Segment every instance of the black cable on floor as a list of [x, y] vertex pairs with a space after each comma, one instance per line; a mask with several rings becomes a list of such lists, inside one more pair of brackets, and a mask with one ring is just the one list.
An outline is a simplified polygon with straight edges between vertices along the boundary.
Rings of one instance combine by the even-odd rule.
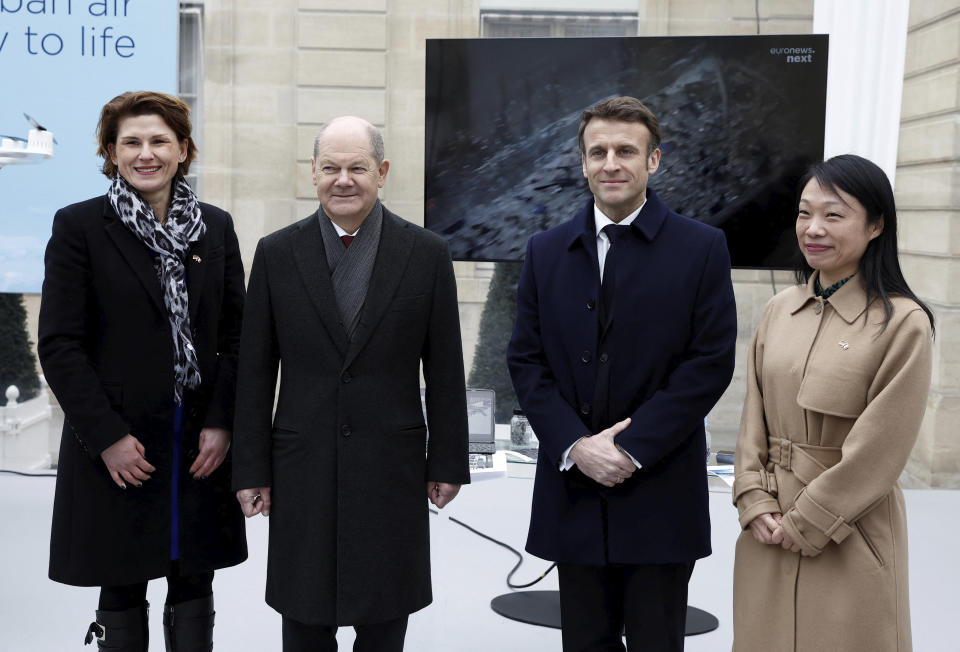
[[[546, 577], [552, 569], [556, 567], [556, 563], [551, 564], [537, 579], [525, 584], [512, 584], [511, 579], [523, 562], [523, 558], [520, 552], [511, 546], [488, 535], [476, 529], [462, 521], [454, 517], [449, 517], [450, 521], [464, 528], [478, 536], [506, 549], [513, 553], [518, 559], [516, 563], [508, 574], [506, 580], [507, 586], [512, 589], [518, 589], [527, 588], [536, 584]], [[430, 509], [429, 511], [434, 514], [438, 514], [438, 510]]]
[[0, 473], [5, 473], [17, 475], [27, 477], [55, 477], [58, 475], [55, 473], [29, 473], [6, 469], [0, 469]]

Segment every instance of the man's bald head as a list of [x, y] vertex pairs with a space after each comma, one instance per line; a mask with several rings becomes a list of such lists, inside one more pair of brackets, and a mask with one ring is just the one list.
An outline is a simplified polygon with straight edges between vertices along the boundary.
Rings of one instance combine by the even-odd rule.
[[348, 233], [354, 233], [370, 213], [378, 199], [378, 190], [383, 187], [390, 164], [384, 158], [383, 140], [379, 130], [367, 121], [353, 116], [345, 116], [331, 121], [323, 127], [314, 142], [314, 155], [311, 161], [312, 178], [322, 207], [327, 216]]
[[313, 159], [317, 158], [321, 142], [327, 134], [332, 138], [352, 135], [359, 131], [365, 131], [370, 143], [370, 152], [378, 166], [384, 161], [385, 155], [384, 143], [381, 131], [367, 120], [354, 116], [341, 116], [334, 119], [322, 126], [315, 137], [313, 147]]

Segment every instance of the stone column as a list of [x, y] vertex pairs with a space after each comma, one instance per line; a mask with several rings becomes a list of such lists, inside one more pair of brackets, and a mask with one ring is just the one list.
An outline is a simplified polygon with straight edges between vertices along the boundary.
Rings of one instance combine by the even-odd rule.
[[204, 7], [205, 69], [204, 94], [204, 149], [202, 153], [203, 199], [232, 212], [235, 223], [247, 271], [259, 237], [291, 222], [294, 217], [295, 163], [295, 128], [296, 0], [278, 0], [268, 3], [245, 0], [207, 0]]
[[896, 186], [899, 221], [901, 261], [909, 285], [934, 310], [936, 321], [933, 376], [926, 417], [903, 479], [908, 486], [960, 488], [960, 438], [957, 425], [960, 421], [960, 4], [954, 0], [912, 0], [910, 4]]

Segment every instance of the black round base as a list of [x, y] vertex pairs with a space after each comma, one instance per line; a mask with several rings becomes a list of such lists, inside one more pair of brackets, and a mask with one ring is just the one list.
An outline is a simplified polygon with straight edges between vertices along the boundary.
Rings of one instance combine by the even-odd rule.
[[[561, 625], [559, 591], [523, 591], [507, 593], [496, 597], [491, 601], [491, 609], [501, 616], [524, 623], [560, 629]], [[709, 632], [718, 628], [719, 620], [708, 612], [688, 606], [687, 610], [685, 635], [690, 636]]]

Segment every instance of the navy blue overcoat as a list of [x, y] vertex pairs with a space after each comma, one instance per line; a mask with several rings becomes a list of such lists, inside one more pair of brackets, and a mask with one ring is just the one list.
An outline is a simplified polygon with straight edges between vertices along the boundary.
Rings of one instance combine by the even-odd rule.
[[[730, 262], [723, 231], [670, 211], [650, 188], [647, 201], [625, 237], [619, 238], [613, 322], [602, 351], [598, 351], [600, 282], [592, 199], [572, 220], [530, 238], [517, 292], [518, 313], [508, 350], [508, 362], [517, 397], [540, 442], [527, 551], [542, 558], [567, 563], [673, 563], [690, 561], [710, 555], [710, 530], [705, 468], [704, 418], [730, 382], [735, 362], [736, 312], [730, 274]], [[591, 434], [595, 381], [599, 364], [610, 365], [609, 425], [630, 416], [633, 423], [616, 437], [616, 442], [643, 466], [630, 479], [610, 490], [576, 471], [559, 471], [562, 453], [582, 436]], [[605, 552], [600, 495], [606, 496], [608, 525]]]

